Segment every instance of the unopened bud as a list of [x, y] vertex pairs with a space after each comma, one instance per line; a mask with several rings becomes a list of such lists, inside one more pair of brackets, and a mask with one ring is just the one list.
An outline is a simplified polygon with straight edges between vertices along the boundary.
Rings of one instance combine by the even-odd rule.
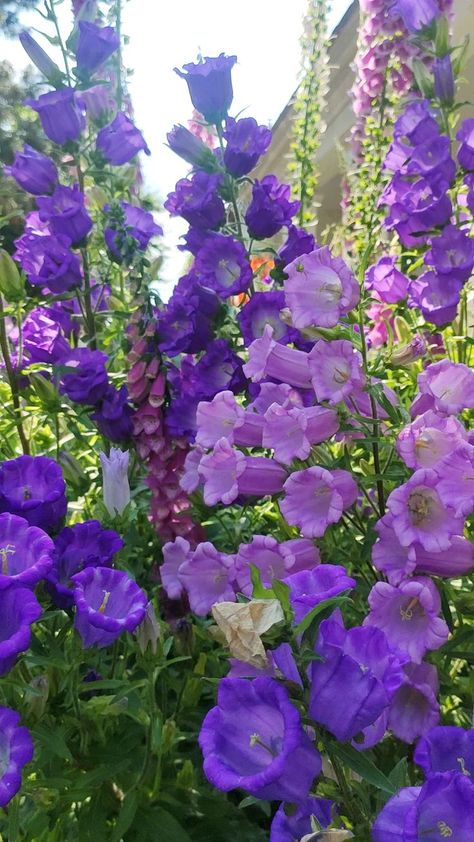
[[172, 749], [177, 731], [176, 722], [172, 719], [167, 719], [163, 725], [161, 736], [162, 742], [162, 750], [163, 754], [169, 753]]
[[24, 280], [11, 256], [4, 249], [0, 249], [0, 292], [8, 302], [20, 301], [24, 294]]
[[455, 97], [455, 87], [454, 74], [450, 56], [449, 54], [440, 58], [436, 58], [433, 65], [434, 79], [434, 87], [435, 95], [441, 103], [448, 105], [452, 105]]
[[407, 345], [399, 346], [394, 349], [390, 358], [391, 365], [394, 367], [404, 367], [411, 364], [416, 361], [423, 358], [426, 354], [427, 349], [425, 340], [418, 333]]
[[57, 390], [51, 381], [47, 379], [44, 375], [37, 373], [31, 373], [29, 376], [29, 380], [35, 392], [40, 399], [43, 405], [47, 408], [58, 410], [60, 404]]
[[27, 687], [26, 692], [28, 711], [29, 715], [36, 719], [40, 719], [44, 713], [49, 695], [49, 681], [47, 675], [38, 675], [33, 678]]
[[59, 462], [61, 466], [64, 477], [67, 483], [77, 490], [81, 492], [89, 487], [89, 481], [87, 476], [81, 467], [79, 462], [69, 453], [65, 451], [61, 451], [59, 455]]
[[62, 78], [62, 74], [58, 66], [48, 55], [45, 51], [27, 31], [22, 31], [19, 36], [21, 44], [31, 60], [44, 76], [51, 82], [60, 82]]
[[143, 655], [150, 644], [153, 654], [156, 654], [157, 648], [157, 642], [161, 635], [161, 629], [155, 613], [153, 603], [150, 601], [147, 606], [145, 617], [138, 627], [136, 634], [139, 648]]
[[182, 125], [175, 125], [171, 131], [167, 134], [168, 143], [173, 152], [192, 165], [209, 172], [214, 172], [219, 169], [217, 158], [209, 147], [199, 138]]

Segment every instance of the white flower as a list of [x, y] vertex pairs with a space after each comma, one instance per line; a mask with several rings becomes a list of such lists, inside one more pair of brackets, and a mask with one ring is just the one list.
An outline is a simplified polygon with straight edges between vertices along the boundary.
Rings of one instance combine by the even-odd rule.
[[256, 599], [246, 603], [223, 602], [214, 604], [212, 608], [212, 614], [229, 647], [231, 655], [239, 660], [253, 665], [258, 668], [265, 668], [268, 664], [267, 656], [262, 641], [260, 637], [274, 625], [284, 620], [283, 612], [279, 601], [274, 599]]
[[110, 516], [114, 518], [116, 514], [120, 515], [124, 510], [130, 501], [130, 490], [128, 476], [129, 452], [121, 450], [117, 448], [111, 448], [108, 458], [103, 452], [100, 452], [100, 458], [102, 467], [103, 479], [103, 494], [104, 504]]

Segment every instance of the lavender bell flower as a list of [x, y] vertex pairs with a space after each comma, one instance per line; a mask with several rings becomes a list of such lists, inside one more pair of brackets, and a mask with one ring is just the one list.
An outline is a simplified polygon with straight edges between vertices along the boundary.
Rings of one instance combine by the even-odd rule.
[[103, 156], [107, 162], [115, 166], [120, 166], [129, 162], [142, 150], [148, 155], [151, 154], [142, 134], [124, 113], [119, 112], [112, 121], [98, 132], [96, 142], [96, 148]]
[[252, 496], [264, 496], [281, 491], [286, 474], [285, 470], [273, 460], [262, 457], [247, 457], [240, 451], [233, 448], [226, 438], [221, 438], [214, 447], [212, 453], [201, 458], [198, 471], [204, 482], [204, 489], [203, 494], [206, 505], [212, 506], [220, 501], [227, 505], [231, 504], [240, 494]]
[[409, 546], [418, 541], [425, 550], [435, 552], [445, 550], [450, 546], [452, 536], [462, 534], [463, 528], [462, 519], [456, 516], [454, 510], [443, 504], [437, 490], [439, 479], [438, 474], [432, 469], [418, 469], [408, 481], [391, 492], [387, 501], [387, 507], [392, 517], [392, 525], [402, 546]]
[[244, 245], [232, 237], [219, 234], [212, 234], [207, 237], [202, 248], [198, 251], [193, 269], [197, 274], [202, 285], [214, 290], [217, 294], [224, 298], [244, 292], [249, 288], [253, 276]]
[[219, 124], [225, 117], [232, 102], [233, 92], [231, 74], [232, 68], [237, 60], [237, 56], [226, 56], [222, 53], [216, 57], [205, 57], [203, 61], [196, 64], [192, 63], [185, 64], [182, 70], [175, 68], [175, 72], [186, 81], [192, 103], [198, 112], [203, 115], [205, 120], [210, 123]]
[[53, 564], [54, 544], [50, 537], [41, 529], [31, 525], [22, 517], [5, 512], [0, 515], [0, 592], [13, 585], [17, 587], [33, 587], [49, 573]]
[[441, 413], [448, 414], [456, 414], [465, 409], [474, 409], [474, 371], [464, 364], [454, 363], [446, 358], [430, 365], [418, 375], [418, 385], [421, 395], [426, 397], [432, 405], [425, 408], [432, 408]]
[[289, 553], [284, 551], [284, 544], [279, 544], [276, 539], [268, 535], [253, 535], [249, 544], [240, 544], [235, 559], [235, 579], [239, 590], [247, 596], [252, 596], [252, 585], [250, 571], [251, 564], [257, 567], [260, 573], [262, 582], [265, 586], [271, 586], [273, 579], [285, 579], [294, 563], [294, 557]]
[[370, 592], [368, 598], [370, 610], [364, 622], [364, 626], [375, 626], [384, 632], [390, 645], [394, 648], [407, 653], [413, 662], [420, 663], [426, 652], [440, 648], [448, 640], [449, 630], [445, 621], [438, 616], [441, 610], [441, 600], [438, 590], [430, 578], [415, 577], [401, 582], [397, 587], [385, 582], [377, 582]]
[[374, 265], [367, 270], [365, 277], [365, 287], [370, 291], [376, 293], [382, 302], [389, 304], [397, 303], [407, 297], [408, 293], [408, 289], [409, 279], [401, 272], [395, 266], [397, 258], [392, 256], [384, 256]]
[[344, 567], [331, 564], [321, 564], [311, 570], [305, 570], [287, 575], [284, 580], [290, 589], [289, 597], [291, 607], [294, 613], [295, 624], [299, 624], [308, 613], [318, 604], [356, 587], [356, 581], [348, 575]]
[[437, 773], [450, 772], [458, 772], [472, 778], [474, 774], [474, 729], [466, 730], [460, 727], [450, 726], [437, 726], [424, 735], [417, 744], [413, 757], [415, 763], [421, 767], [427, 778]]
[[299, 527], [303, 536], [310, 538], [319, 537], [323, 535], [329, 525], [339, 521], [344, 510], [354, 503], [358, 495], [357, 485], [348, 472], [340, 470], [331, 472], [323, 468], [313, 467], [292, 473], [285, 482], [283, 488], [285, 494], [279, 503], [281, 512], [289, 524]]
[[59, 322], [52, 318], [53, 312], [47, 308], [37, 307], [29, 313], [23, 323], [23, 346], [25, 355], [31, 363], [43, 362], [54, 365], [59, 359], [70, 351], [70, 347], [64, 336]]
[[162, 549], [163, 557], [163, 562], [160, 566], [159, 571], [162, 584], [167, 596], [171, 599], [179, 599], [183, 592], [183, 584], [181, 580], [179, 572], [182, 564], [191, 557], [191, 550], [189, 542], [180, 536], [177, 536], [173, 542], [168, 542], [164, 544]]
[[262, 336], [252, 342], [249, 348], [249, 360], [243, 367], [244, 374], [255, 382], [269, 377], [297, 388], [309, 389], [311, 385], [310, 373], [308, 361], [308, 354], [302, 351], [282, 345], [273, 339], [273, 329], [270, 324], [266, 324]]
[[234, 578], [234, 570], [233, 557], [221, 553], [209, 542], [205, 542], [198, 545], [196, 549], [186, 557], [179, 567], [179, 579], [188, 596], [191, 610], [199, 616], [204, 616], [209, 613], [213, 605], [220, 602], [235, 602], [235, 594], [232, 582]]
[[359, 286], [353, 274], [340, 257], [332, 257], [330, 250], [326, 247], [301, 256], [285, 267], [287, 278], [284, 283], [285, 299], [291, 313], [293, 325], [298, 329], [312, 326], [333, 327], [356, 306], [359, 299]]
[[436, 466], [436, 472], [440, 478], [437, 488], [441, 502], [446, 506], [453, 507], [456, 517], [468, 517], [474, 510], [474, 446], [464, 442], [451, 452], [446, 455]]
[[124, 545], [122, 538], [114, 530], [105, 530], [98, 520], [90, 520], [68, 527], [64, 527], [55, 538], [54, 547], [53, 565], [46, 576], [47, 586], [53, 597], [55, 604], [62, 608], [68, 608], [73, 605], [72, 576], [82, 571], [85, 567], [98, 566], [111, 566], [114, 556]]
[[272, 136], [271, 130], [264, 126], [259, 126], [254, 118], [242, 118], [238, 120], [227, 118], [223, 135], [227, 142], [223, 157], [224, 164], [228, 172], [235, 178], [240, 178], [253, 170], [261, 156], [265, 154], [271, 142]]
[[51, 193], [57, 185], [58, 179], [58, 172], [55, 164], [49, 157], [39, 152], [29, 145], [24, 143], [23, 152], [17, 151], [12, 165], [4, 168], [5, 173], [13, 177], [22, 189], [34, 195], [38, 195]]
[[319, 340], [308, 355], [308, 364], [314, 391], [319, 402], [326, 400], [333, 404], [351, 396], [351, 392], [364, 388], [365, 382], [361, 355], [348, 340], [337, 340], [329, 342], [323, 340]]
[[320, 406], [302, 408], [298, 407], [287, 408], [274, 403], [265, 411], [262, 442], [264, 447], [272, 448], [276, 459], [285, 464], [290, 464], [294, 458], [307, 459], [313, 445], [329, 439], [339, 428], [338, 416], [335, 410]]
[[441, 234], [431, 239], [431, 249], [425, 254], [425, 263], [433, 267], [436, 272], [442, 276], [455, 277], [464, 282], [470, 278], [474, 265], [474, 240], [468, 236], [466, 232], [451, 224], [445, 226]]
[[468, 435], [467, 431], [461, 422], [454, 416], [441, 416], [432, 410], [428, 410], [402, 429], [397, 438], [396, 447], [399, 454], [407, 466], [413, 469], [426, 468], [433, 468], [467, 439]]
[[93, 23], [81, 19], [78, 24], [78, 35], [76, 49], [76, 53], [77, 67], [81, 74], [85, 74], [89, 75], [93, 73], [120, 47], [120, 39], [113, 27], [108, 26], [104, 27], [100, 27]]
[[37, 100], [27, 99], [24, 103], [35, 110], [39, 116], [43, 130], [49, 139], [62, 146], [69, 141], [77, 140], [85, 125], [84, 117], [77, 103], [74, 91], [70, 88], [64, 88], [43, 94]]
[[265, 292], [255, 292], [241, 309], [237, 316], [242, 336], [246, 345], [250, 345], [254, 340], [262, 336], [266, 325], [270, 325], [273, 330], [273, 340], [285, 345], [293, 341], [298, 337], [298, 333], [295, 329], [283, 322], [280, 316], [280, 312], [285, 306], [285, 299], [283, 291], [279, 290]]
[[438, 327], [442, 327], [456, 319], [463, 282], [454, 275], [440, 275], [433, 272], [426, 272], [418, 278], [411, 281], [409, 287], [410, 298], [409, 306], [419, 308], [425, 321], [430, 322]]
[[253, 185], [251, 201], [245, 214], [245, 219], [250, 237], [258, 240], [272, 237], [284, 226], [290, 225], [292, 217], [299, 210], [299, 201], [290, 202], [290, 185], [280, 184], [275, 175], [267, 175], [261, 180], [256, 180]]
[[43, 456], [34, 457], [25, 455], [0, 464], [0, 512], [9, 512], [25, 519], [32, 526], [37, 526], [46, 531], [55, 531], [59, 526], [67, 510], [66, 489], [60, 466], [53, 460]]
[[303, 229], [290, 224], [288, 227], [288, 234], [285, 242], [278, 252], [278, 259], [275, 264], [281, 269], [292, 262], [303, 254], [307, 254], [313, 251], [317, 248], [313, 235]]
[[225, 678], [219, 683], [217, 705], [208, 712], [201, 727], [199, 743], [204, 756], [204, 771], [209, 781], [219, 789], [226, 791], [241, 788], [258, 798], [268, 800], [302, 801], [308, 793], [315, 777], [321, 771], [321, 758], [303, 729], [298, 711], [290, 701], [287, 691], [272, 678], [261, 677], [250, 681], [237, 678]]
[[173, 128], [167, 135], [168, 144], [173, 152], [197, 169], [201, 169], [207, 172], [212, 172], [216, 170], [218, 166], [217, 158], [212, 150], [199, 138], [188, 129], [179, 124], [174, 126]]
[[108, 384], [107, 372], [105, 366], [107, 355], [100, 351], [94, 351], [84, 347], [71, 350], [60, 359], [60, 364], [63, 369], [60, 380], [60, 391], [68, 396], [71, 401], [81, 404], [96, 404], [105, 396]]
[[28, 281], [33, 285], [45, 288], [54, 295], [59, 295], [81, 285], [82, 281], [81, 265], [78, 256], [69, 249], [70, 243], [69, 238], [35, 234], [27, 232], [15, 241], [16, 249], [14, 256], [28, 277]]
[[91, 230], [93, 223], [85, 208], [85, 197], [77, 184], [72, 188], [58, 185], [50, 197], [41, 196], [37, 200], [40, 220], [49, 224], [53, 233], [57, 235], [62, 235], [68, 238], [72, 244], [77, 244], [83, 240]]
[[439, 101], [446, 105], [453, 105], [455, 94], [455, 82], [452, 64], [450, 54], [444, 56], [435, 58], [433, 65], [434, 81], [434, 88], [435, 94]]
[[225, 206], [217, 191], [222, 181], [222, 174], [210, 174], [198, 171], [190, 178], [185, 178], [178, 181], [174, 192], [169, 193], [167, 199], [164, 203], [164, 208], [173, 216], [182, 216], [189, 224], [197, 229], [216, 229], [222, 224], [225, 218]]
[[52, 60], [45, 51], [31, 35], [28, 31], [24, 30], [19, 33], [19, 40], [23, 48], [31, 60], [34, 64], [46, 78], [49, 81], [53, 84], [61, 80], [62, 76], [61, 72], [56, 64]]
[[19, 790], [21, 786], [21, 775], [23, 767], [33, 759], [33, 743], [29, 732], [27, 728], [19, 726], [20, 716], [16, 711], [6, 707], [0, 707], [0, 743], [2, 747], [1, 751], [0, 778], [0, 807], [4, 807], [9, 803]]
[[85, 648], [96, 646], [102, 648], [112, 644], [124, 631], [133, 632], [145, 617], [148, 600], [144, 591], [136, 585], [126, 572], [98, 566], [99, 567], [87, 567], [81, 572], [73, 576], [74, 590], [73, 594], [76, 607], [75, 627], [79, 633]]
[[[124, 213], [124, 226], [127, 232], [127, 236], [132, 237], [136, 242], [136, 246], [140, 251], [145, 251], [148, 246], [150, 241], [154, 236], [163, 235], [163, 230], [161, 226], [155, 223], [153, 216], [151, 213], [144, 210], [125, 201], [121, 201], [120, 206]], [[111, 227], [106, 226], [104, 230], [104, 237], [108, 250], [120, 261], [123, 257], [118, 231]], [[106, 205], [104, 210], [109, 210], [109, 206]]]
[[[387, 709], [394, 694], [403, 682], [402, 661], [391, 649], [384, 634], [379, 629], [356, 627], [346, 631], [339, 617], [333, 617], [320, 623], [319, 635], [316, 650], [323, 660], [313, 662], [311, 669], [311, 683], [310, 714], [315, 721], [323, 725], [341, 741], [351, 740], [374, 723]], [[350, 697], [350, 707], [346, 702]]]
[[40, 617], [42, 610], [40, 605], [32, 591], [26, 588], [9, 587], [1, 591], [1, 598], [2, 610], [0, 618], [0, 676], [5, 675], [14, 665], [19, 654], [27, 650], [29, 646], [31, 637], [30, 626]]
[[102, 452], [99, 454], [102, 468], [103, 480], [103, 490], [104, 504], [111, 518], [114, 518], [117, 514], [121, 515], [130, 501], [130, 490], [128, 476], [129, 452], [121, 450], [117, 448], [111, 448], [109, 456]]
[[474, 118], [467, 118], [462, 123], [458, 131], [456, 136], [460, 143], [458, 151], [458, 160], [461, 167], [466, 170], [470, 171], [474, 170]]
[[91, 419], [95, 421], [99, 430], [103, 436], [113, 443], [120, 443], [125, 442], [132, 436], [133, 430], [133, 421], [134, 409], [128, 401], [128, 393], [127, 388], [124, 384], [119, 390], [109, 385], [103, 396], [94, 413], [91, 414]]
[[388, 721], [388, 726], [397, 738], [407, 743], [412, 743], [439, 723], [439, 706], [437, 698], [439, 691], [439, 683], [436, 667], [427, 663], [416, 664], [410, 663], [403, 666], [403, 682], [391, 699]]
[[301, 840], [304, 835], [311, 832], [313, 828], [311, 819], [315, 817], [322, 828], [328, 827], [333, 819], [333, 801], [316, 797], [309, 797], [298, 803], [296, 811], [285, 814], [285, 804], [281, 804], [274, 816], [270, 829], [270, 842], [292, 842], [296, 839]]
[[207, 348], [211, 343], [213, 336], [213, 320], [219, 308], [219, 300], [216, 294], [202, 286], [192, 274], [181, 278], [174, 290], [171, 298], [158, 318], [159, 350], [171, 357], [175, 356], [181, 353], [197, 353]]

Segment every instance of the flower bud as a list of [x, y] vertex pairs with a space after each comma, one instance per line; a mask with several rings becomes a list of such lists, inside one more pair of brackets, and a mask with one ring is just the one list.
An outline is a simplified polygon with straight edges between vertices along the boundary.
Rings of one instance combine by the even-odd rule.
[[172, 151], [190, 164], [211, 173], [219, 168], [216, 157], [210, 148], [199, 138], [182, 125], [175, 125], [167, 135], [168, 144]]
[[455, 86], [453, 68], [449, 54], [440, 58], [436, 58], [433, 65], [434, 79], [434, 88], [435, 94], [441, 103], [449, 105], [453, 104], [455, 96]]
[[136, 632], [138, 645], [142, 654], [144, 654], [150, 643], [152, 652], [156, 655], [157, 647], [157, 641], [161, 636], [161, 630], [154, 609], [153, 603], [150, 601], [147, 606], [145, 617], [138, 627]]
[[409, 365], [425, 356], [426, 352], [426, 342], [418, 333], [408, 344], [399, 346], [393, 350], [390, 359], [392, 366], [397, 367], [403, 367]]
[[82, 492], [89, 488], [89, 479], [81, 467], [79, 462], [69, 453], [65, 451], [61, 451], [59, 455], [59, 462], [61, 466], [63, 475], [67, 483], [80, 492]]
[[22, 297], [24, 293], [24, 280], [11, 256], [4, 249], [0, 249], [0, 293], [4, 296], [7, 301], [19, 301]]
[[60, 406], [60, 402], [58, 393], [53, 383], [40, 373], [31, 373], [29, 376], [29, 380], [35, 392], [45, 407], [46, 408], [57, 411]]
[[22, 31], [19, 36], [21, 44], [31, 60], [44, 76], [51, 82], [60, 81], [63, 76], [59, 68], [30, 34], [26, 31]]
[[28, 710], [28, 715], [35, 719], [39, 720], [43, 716], [49, 695], [49, 682], [47, 674], [35, 676], [27, 686], [26, 691], [27, 706]]
[[123, 513], [130, 501], [130, 491], [128, 475], [129, 451], [121, 451], [119, 448], [111, 448], [110, 453], [108, 458], [103, 452], [99, 453], [102, 467], [103, 479], [103, 495], [105, 507], [112, 518]]
[[169, 719], [164, 722], [162, 729], [161, 738], [162, 753], [165, 754], [169, 752], [172, 749], [175, 738], [177, 731], [176, 723], [173, 719]]

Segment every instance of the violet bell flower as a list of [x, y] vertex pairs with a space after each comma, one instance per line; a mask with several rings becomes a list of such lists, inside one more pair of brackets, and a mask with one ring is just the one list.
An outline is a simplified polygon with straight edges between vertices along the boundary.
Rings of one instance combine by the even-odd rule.
[[125, 631], [130, 632], [134, 631], [144, 618], [148, 601], [146, 594], [130, 577], [126, 572], [98, 566], [99, 567], [88, 567], [73, 576], [74, 590], [73, 594], [76, 607], [75, 627], [79, 633], [85, 648], [96, 645], [100, 648], [110, 645]]
[[112, 518], [123, 513], [130, 501], [130, 489], [128, 477], [129, 452], [112, 447], [108, 457], [105, 453], [99, 452], [102, 469], [103, 481], [103, 497], [105, 507]]

